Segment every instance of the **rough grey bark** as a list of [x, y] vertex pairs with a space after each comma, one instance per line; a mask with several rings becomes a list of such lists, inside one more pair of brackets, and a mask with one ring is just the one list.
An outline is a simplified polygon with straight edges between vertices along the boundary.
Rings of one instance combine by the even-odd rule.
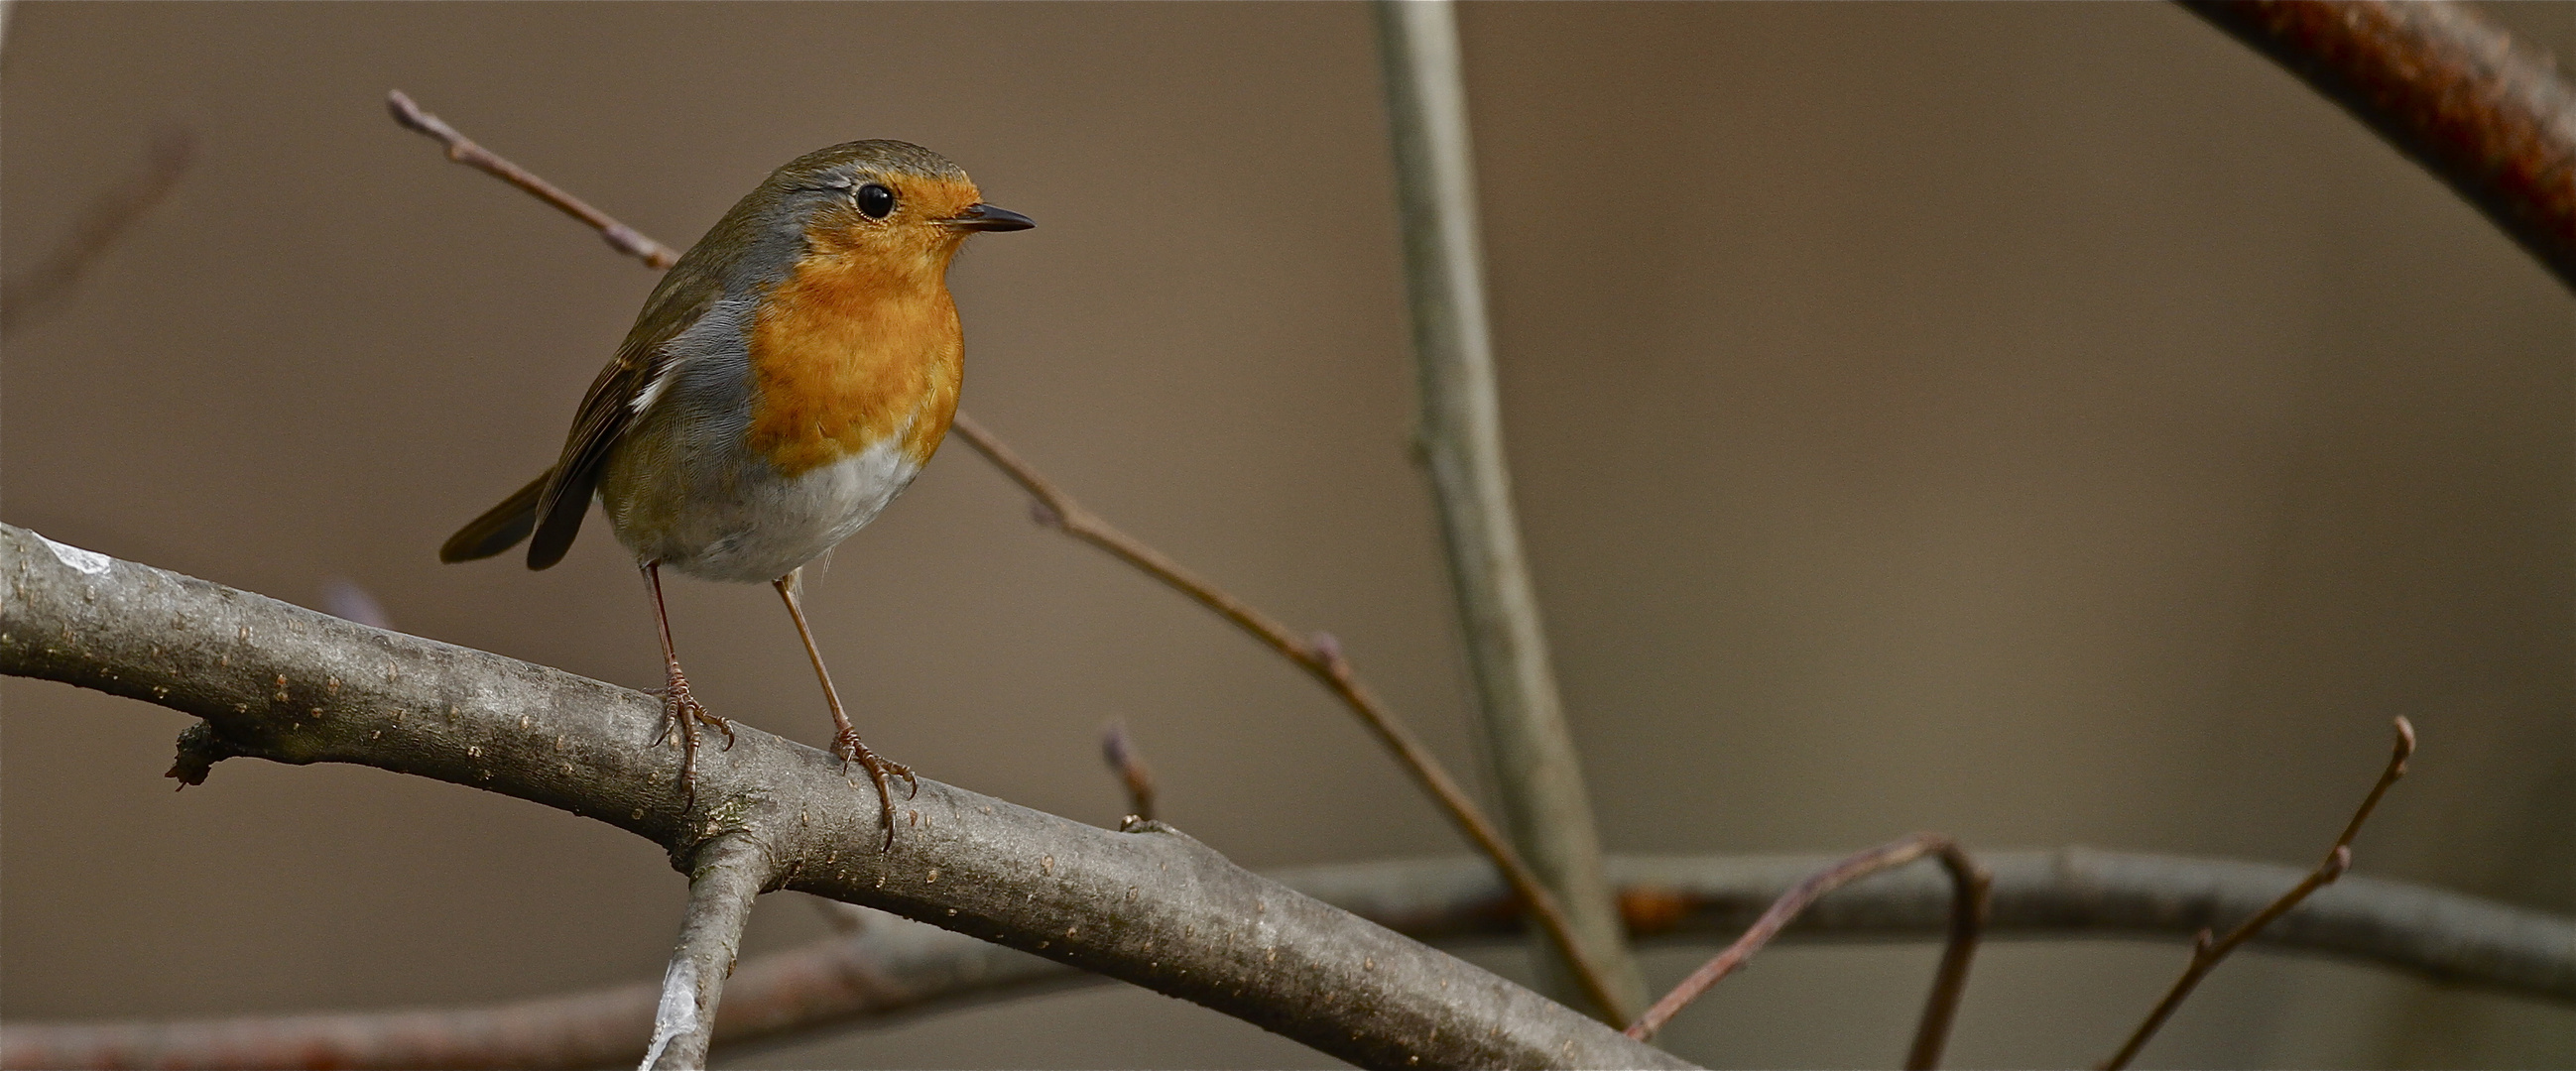
[[[1617, 1007], [1606, 1010], [1623, 1024], [1645, 1005], [1645, 985], [1622, 935], [1602, 868], [1600, 843], [1575, 747], [1567, 727], [1511, 498], [1484, 295], [1474, 173], [1454, 13], [1446, 0], [1382, 0], [1377, 4], [1421, 403], [1419, 443], [1430, 477], [1504, 819], [1520, 852], [1561, 903], [1577, 940]], [[1537, 954], [1559, 973], [1571, 969], [1542, 941]]]
[[641, 1062], [642, 1071], [674, 1071], [705, 1066], [723, 990], [734, 969], [742, 936], [755, 898], [779, 875], [777, 866], [749, 835], [726, 835], [704, 844], [686, 869], [691, 875], [690, 894], [680, 935], [656, 1001], [652, 1034]]
[[683, 812], [676, 748], [654, 746], [660, 702], [636, 692], [508, 658], [362, 626], [234, 589], [54, 543], [26, 530], [0, 524], [0, 670], [145, 700], [207, 719], [184, 734], [173, 775], [195, 783], [219, 760], [240, 755], [290, 763], [348, 762], [464, 784], [588, 816], [656, 841], [683, 865], [719, 838], [755, 843], [780, 870], [782, 886], [893, 912], [1201, 1003], [1363, 1066], [1684, 1066], [1507, 980], [1238, 868], [1197, 841], [1156, 823], [1107, 832], [925, 779], [898, 810], [903, 822], [890, 852], [865, 793], [827, 753], [743, 727], [733, 748], [701, 752], [696, 806]]

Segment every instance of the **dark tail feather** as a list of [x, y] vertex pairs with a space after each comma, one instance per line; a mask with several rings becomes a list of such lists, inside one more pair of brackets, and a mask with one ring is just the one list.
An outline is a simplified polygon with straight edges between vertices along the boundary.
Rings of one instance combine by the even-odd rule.
[[588, 471], [574, 474], [543, 503], [544, 516], [534, 516], [541, 503], [531, 503], [530, 510], [531, 523], [535, 523], [535, 534], [529, 549], [528, 565], [531, 570], [543, 570], [556, 564], [565, 556], [576, 537], [589, 508], [599, 477], [599, 466], [591, 466]]
[[486, 558], [499, 554], [527, 538], [535, 527], [538, 503], [551, 473], [544, 474], [456, 532], [439, 550], [441, 562], [454, 563]]

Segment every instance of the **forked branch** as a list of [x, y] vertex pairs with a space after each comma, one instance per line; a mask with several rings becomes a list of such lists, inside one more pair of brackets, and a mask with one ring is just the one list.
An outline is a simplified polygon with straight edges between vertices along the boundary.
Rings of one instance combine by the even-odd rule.
[[1919, 832], [1845, 858], [1807, 877], [1782, 895], [1732, 944], [1671, 990], [1625, 1031], [1630, 1037], [1645, 1041], [1659, 1031], [1672, 1017], [1753, 956], [1818, 899], [1860, 878], [1908, 864], [1927, 855], [1935, 856], [1948, 873], [1952, 885], [1948, 940], [1907, 1061], [1908, 1071], [1926, 1071], [1938, 1065], [1989, 908], [1990, 876], [1949, 837]]

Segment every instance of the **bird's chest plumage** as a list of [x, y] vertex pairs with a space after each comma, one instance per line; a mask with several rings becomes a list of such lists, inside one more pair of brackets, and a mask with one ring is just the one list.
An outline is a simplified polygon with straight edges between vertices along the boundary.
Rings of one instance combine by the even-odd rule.
[[[621, 540], [640, 556], [710, 580], [772, 580], [818, 556], [871, 521], [916, 475], [943, 438], [955, 411], [961, 368], [957, 320], [944, 286], [933, 280], [928, 293], [906, 290], [886, 276], [810, 260], [740, 312], [738, 358], [692, 371], [703, 381], [730, 380], [691, 390], [686, 378], [639, 419], [692, 423], [684, 434], [647, 437], [685, 445], [670, 456], [613, 459], [601, 493]], [[732, 420], [707, 420], [692, 398], [733, 392]]]
[[748, 330], [749, 363], [753, 384], [748, 446], [790, 477], [889, 444], [916, 464], [926, 463], [953, 418], [961, 372], [961, 339], [954, 305], [938, 278], [870, 269], [841, 260], [810, 259], [765, 295]]

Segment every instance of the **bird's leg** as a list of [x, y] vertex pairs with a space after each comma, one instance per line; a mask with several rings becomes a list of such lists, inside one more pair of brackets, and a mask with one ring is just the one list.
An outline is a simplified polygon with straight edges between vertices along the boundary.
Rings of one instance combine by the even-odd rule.
[[646, 561], [641, 568], [653, 597], [659, 638], [666, 663], [666, 687], [647, 692], [663, 697], [665, 718], [662, 730], [652, 743], [657, 747], [677, 729], [684, 753], [681, 781], [684, 791], [683, 812], [694, 806], [696, 758], [699, 745], [698, 726], [703, 723], [725, 734], [727, 750], [734, 744], [734, 734], [727, 720], [714, 715], [694, 699], [676, 656], [658, 574], [658, 561]]
[[801, 585], [801, 568], [773, 581], [794, 622], [820, 682], [836, 729], [832, 751], [843, 760], [845, 770], [849, 763], [856, 762], [868, 771], [881, 798], [886, 829], [885, 848], [890, 851], [895, 833], [895, 810], [890, 791], [890, 776], [899, 776], [906, 780], [911, 792], [917, 793], [917, 778], [908, 767], [882, 758], [863, 744], [845, 713], [802, 611], [798, 592]]

